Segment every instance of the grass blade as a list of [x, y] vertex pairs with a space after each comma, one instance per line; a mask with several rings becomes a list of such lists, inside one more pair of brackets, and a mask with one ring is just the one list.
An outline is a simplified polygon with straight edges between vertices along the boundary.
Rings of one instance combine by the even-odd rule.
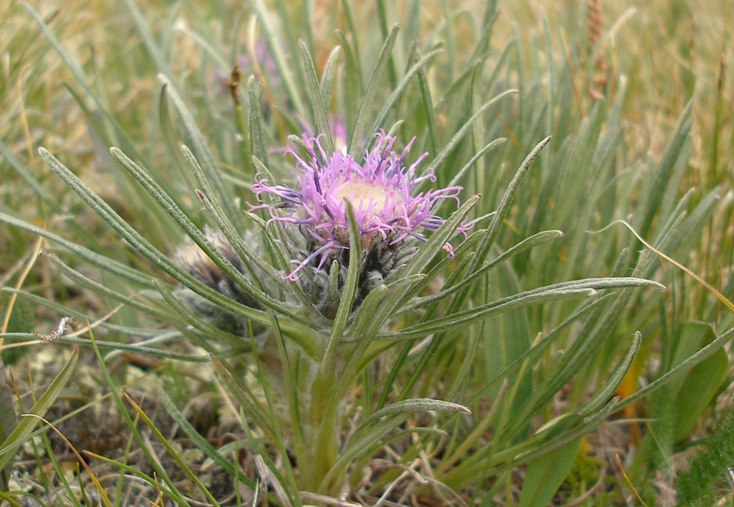
[[391, 63], [391, 53], [396, 41], [399, 29], [399, 25], [394, 25], [387, 38], [382, 48], [376, 64], [371, 73], [371, 77], [360, 105], [352, 132], [348, 142], [348, 152], [353, 156], [357, 156], [359, 151], [355, 150], [355, 146], [362, 146], [367, 113], [371, 107], [387, 66]]
[[334, 144], [331, 131], [329, 127], [327, 109], [325, 105], [325, 99], [321, 92], [321, 88], [313, 61], [304, 41], [300, 39], [299, 44], [301, 55], [301, 61], [306, 79], [306, 87], [310, 100], [313, 113], [314, 124], [316, 135], [323, 135], [323, 146], [327, 154], [334, 153]]
[[59, 396], [74, 372], [79, 356], [78, 348], [74, 348], [69, 359], [59, 372], [41, 397], [36, 401], [28, 412], [28, 414], [37, 417], [22, 417], [20, 421], [17, 425], [7, 436], [0, 445], [0, 470], [4, 470], [12, 461], [21, 445], [27, 440], [39, 421], [39, 417], [43, 416], [54, 402]]

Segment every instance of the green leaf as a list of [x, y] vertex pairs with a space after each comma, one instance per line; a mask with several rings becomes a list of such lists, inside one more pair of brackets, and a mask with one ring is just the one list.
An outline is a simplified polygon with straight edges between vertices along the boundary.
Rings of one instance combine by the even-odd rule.
[[[675, 400], [675, 412], [676, 416], [673, 440], [677, 442], [687, 437], [690, 433], [700, 422], [702, 414], [714, 398], [725, 379], [730, 364], [726, 353], [723, 349], [719, 349], [706, 359], [692, 369], [685, 378]], [[705, 326], [703, 342], [712, 342], [715, 336], [711, 327]]]
[[650, 191], [643, 194], [645, 198], [640, 208], [645, 213], [640, 213], [640, 219], [639, 224], [636, 228], [638, 232], [643, 238], [649, 235], [653, 222], [668, 194], [672, 194], [676, 192], [670, 192], [669, 187], [672, 181], [672, 188], [677, 188], [676, 182], [680, 177], [678, 168], [688, 160], [687, 151], [690, 144], [690, 132], [692, 124], [693, 99], [687, 105], [679, 120], [674, 134], [655, 173], [654, 178], [646, 188]]
[[175, 405], [173, 401], [165, 390], [159, 389], [158, 394], [163, 406], [174, 421], [191, 440], [199, 448], [218, 465], [222, 467], [230, 476], [236, 477], [243, 483], [251, 488], [255, 488], [257, 484], [248, 477], [238, 472], [237, 466], [227, 459], [198, 432], [178, 409]]
[[[14, 407], [15, 403], [11, 387], [7, 381], [6, 368], [1, 358], [0, 360], [0, 442], [5, 441], [6, 437], [12, 432], [17, 425], [18, 420], [16, 416]], [[0, 489], [9, 489], [7, 471], [0, 467]]]
[[551, 230], [552, 231], [542, 231], [523, 240], [490, 261], [485, 262], [483, 265], [470, 274], [462, 278], [460, 282], [431, 296], [420, 298], [416, 301], [415, 306], [424, 304], [442, 299], [470, 285], [487, 272], [501, 263], [524, 251], [553, 240], [564, 237], [563, 232]]
[[374, 133], [384, 127], [383, 124], [387, 117], [393, 110], [395, 104], [404, 92], [413, 77], [427, 65], [429, 61], [442, 51], [436, 50], [429, 53], [423, 57], [409, 69], [392, 92], [386, 101], [381, 111], [378, 115], [374, 122], [370, 132]]
[[459, 184], [464, 176], [475, 164], [480, 158], [490, 151], [503, 144], [508, 140], [505, 138], [499, 138], [491, 141], [478, 151], [476, 153], [458, 172], [457, 171], [450, 181], [447, 186], [454, 186]]
[[[503, 99], [517, 93], [517, 90], [508, 90], [501, 93], [487, 102], [481, 107], [468, 119], [463, 123], [461, 127], [442, 150], [428, 166], [437, 170], [446, 160], [453, 150], [460, 142], [471, 130], [472, 125], [476, 121], [489, 109]], [[542, 141], [546, 144], [549, 139]]]
[[551, 141], [551, 137], [548, 136], [536, 145], [523, 161], [513, 177], [502, 198], [484, 239], [478, 251], [475, 263], [481, 262], [489, 252], [497, 237], [500, 228], [506, 217], [515, 194], [519, 188], [520, 184], [534, 162], [540, 155], [542, 151]]
[[25, 442], [40, 420], [39, 417], [43, 417], [52, 404], [58, 397], [70, 379], [75, 369], [79, 356], [78, 348], [74, 348], [70, 357], [61, 370], [56, 376], [44, 393], [33, 405], [26, 416], [22, 417], [20, 421], [1, 443], [0, 448], [0, 471], [5, 469], [12, 461], [21, 445]]
[[44, 148], [40, 148], [39, 153], [49, 167], [67, 183], [105, 222], [122, 236], [131, 246], [172, 277], [204, 298], [229, 310], [243, 315], [256, 321], [267, 324], [271, 321], [262, 311], [253, 309], [228, 298], [215, 290], [207, 286], [191, 275], [178, 267], [167, 257], [158, 250], [146, 239], [126, 222], [105, 202], [68, 169]]
[[88, 96], [92, 99], [99, 110], [110, 123], [125, 142], [126, 146], [131, 144], [127, 132], [107, 109], [102, 101], [93, 91], [88, 82], [87, 78], [79, 66], [67, 51], [65, 51], [59, 40], [53, 35], [48, 26], [40, 16], [29, 4], [22, 2], [23, 7], [29, 12], [42, 31], [44, 35], [59, 55], [76, 80], [82, 87]]
[[[438, 145], [438, 140], [436, 122], [436, 114], [430, 88], [429, 82], [423, 67], [418, 69], [418, 77], [422, 101], [422, 105], [426, 116], [428, 132], [428, 147], [431, 152], [436, 152]], [[416, 48], [416, 54], [420, 59], [421, 53]]]
[[[263, 138], [265, 129], [262, 115], [261, 100], [262, 87], [255, 79], [252, 75], [248, 80], [247, 84], [248, 104], [248, 112], [250, 139], [251, 154], [253, 159], [257, 158], [263, 161], [266, 166], [270, 162]], [[255, 170], [250, 170], [249, 174], [255, 174]], [[245, 161], [247, 165], [251, 161]]]
[[[76, 270], [70, 267], [54, 254], [48, 254], [47, 256], [54, 266], [61, 271], [78, 285], [89, 289], [114, 301], [118, 301], [134, 309], [168, 322], [175, 322], [176, 320], [174, 315], [164, 312], [145, 303], [135, 296], [138, 294], [124, 294], [114, 290], [103, 284], [93, 280]], [[164, 282], [155, 280], [151, 277], [149, 281], [152, 284], [164, 284]]]
[[123, 395], [129, 404], [130, 404], [137, 415], [150, 430], [155, 439], [161, 444], [168, 454], [176, 463], [189, 479], [204, 495], [210, 503], [210, 505], [216, 506], [220, 505], [206, 486], [201, 481], [198, 476], [194, 473], [186, 463], [182, 455], [177, 451], [169, 440], [161, 432], [152, 420], [148, 416], [145, 412], [127, 393], [123, 391]]
[[0, 211], [0, 222], [7, 224], [32, 233], [45, 238], [64, 247], [97, 267], [121, 277], [131, 282], [144, 286], [153, 287], [152, 281], [152, 276], [134, 269], [108, 257], [101, 255], [75, 243], [25, 221], [6, 214]]
[[373, 103], [379, 85], [381, 85], [384, 72], [390, 61], [390, 56], [398, 35], [399, 25], [394, 25], [386, 39], [372, 73], [363, 98], [361, 102], [353, 130], [348, 141], [348, 152], [353, 156], [359, 152], [353, 148], [359, 146], [363, 143], [364, 129], [367, 120], [366, 116]]
[[293, 66], [288, 63], [281, 46], [281, 35], [277, 27], [277, 22], [272, 14], [267, 9], [263, 0], [254, 0], [253, 6], [263, 27], [264, 35], [268, 42], [268, 46], [277, 67], [279, 76], [280, 76], [290, 99], [294, 105], [295, 111], [303, 117], [307, 114], [303, 105], [301, 94], [298, 92], [299, 88], [294, 81], [292, 70]]
[[38, 181], [31, 173], [18, 159], [14, 157], [9, 148], [5, 143], [0, 140], [0, 154], [20, 177], [29, 185], [38, 196], [55, 207], [55, 199], [50, 194]]
[[530, 462], [527, 468], [518, 507], [531, 507], [549, 505], [553, 497], [565, 478], [573, 464], [582, 439], [577, 439], [564, 446]]
[[206, 174], [188, 147], [184, 145], [180, 147], [184, 159], [193, 173], [198, 184], [202, 190], [196, 190], [197, 195], [204, 205], [237, 254], [252, 277], [255, 284], [262, 290], [260, 275], [253, 268], [253, 263], [273, 281], [285, 288], [286, 286], [270, 264], [247, 245], [241, 234], [239, 234], [216, 198]]
[[167, 485], [172, 496], [179, 505], [187, 506], [191, 505], [184, 498], [178, 490], [168, 474], [152, 451], [148, 444], [141, 435], [139, 431], [136, 423], [131, 416], [122, 398], [121, 391], [112, 379], [109, 371], [102, 356], [92, 333], [90, 334], [92, 345], [105, 381], [117, 406], [133, 436], [150, 466], [152, 466], [158, 476]]
[[731, 328], [719, 336], [713, 341], [658, 378], [648, 384], [632, 395], [621, 401], [618, 405], [618, 409], [633, 403], [662, 387], [681, 378], [686, 373], [720, 351], [724, 345], [734, 337], [734, 328]]
[[320, 91], [323, 98], [323, 102], [327, 109], [331, 101], [334, 77], [337, 69], [337, 65], [341, 51], [341, 46], [337, 46], [331, 51], [320, 82]]
[[460, 404], [440, 400], [425, 398], [416, 398], [401, 401], [385, 407], [368, 417], [355, 432], [324, 480], [325, 483], [333, 476], [339, 473], [340, 468], [346, 466], [366, 453], [377, 444], [385, 445], [384, 436], [398, 427], [413, 413], [423, 411], [450, 412], [458, 412], [464, 414], [471, 414], [471, 410]]
[[332, 326], [332, 332], [326, 350], [322, 367], [332, 370], [334, 366], [333, 362], [336, 356], [336, 348], [344, 332], [357, 295], [359, 279], [362, 265], [362, 250], [359, 230], [351, 203], [345, 199], [344, 203], [349, 229], [349, 264], [346, 278], [336, 316]]
[[186, 137], [191, 144], [194, 152], [199, 160], [206, 175], [222, 205], [238, 230], [242, 230], [242, 215], [237, 205], [237, 201], [231, 193], [215, 163], [213, 156], [201, 132], [196, 123], [192, 114], [189, 110], [173, 84], [167, 77], [159, 74], [158, 79], [162, 82], [166, 94], [171, 100], [181, 119]]
[[370, 424], [379, 420], [384, 417], [388, 417], [400, 414], [403, 415], [421, 411], [460, 412], [464, 414], [471, 414], [471, 411], [466, 407], [457, 403], [427, 398], [414, 398], [400, 401], [385, 407], [372, 414], [361, 426], [366, 427]]
[[319, 81], [312, 58], [303, 40], [299, 40], [299, 45], [301, 56], [301, 61], [304, 71], [306, 79], [306, 87], [310, 100], [313, 113], [314, 127], [317, 135], [323, 135], [323, 146], [327, 154], [332, 154], [335, 150], [331, 130], [329, 127], [327, 109], [325, 105]]
[[470, 198], [443, 223], [429, 238], [419, 249], [411, 261], [400, 274], [401, 277], [414, 275], [423, 271], [429, 264], [433, 258], [437, 255], [456, 232], [456, 230], [468, 213], [479, 201], [481, 197], [477, 195]]
[[167, 62], [154, 39], [152, 34], [143, 16], [134, 0], [124, 0], [124, 1], [144, 42], [159, 71], [166, 75], [170, 75], [170, 70]]
[[379, 338], [384, 339], [403, 339], [419, 337], [434, 333], [455, 330], [460, 326], [465, 326], [479, 319], [483, 319], [499, 313], [540, 303], [560, 300], [569, 298], [588, 297], [596, 295], [596, 290], [641, 287], [653, 287], [664, 289], [662, 285], [653, 281], [630, 277], [615, 278], [585, 279], [559, 283], [522, 292], [467, 310], [453, 313], [447, 316], [431, 320]]
[[237, 402], [242, 409], [254, 422], [258, 428], [262, 429], [270, 440], [274, 440], [272, 433], [273, 426], [270, 421], [271, 415], [267, 413], [260, 400], [249, 388], [236, 372], [225, 362], [213, 357], [212, 362], [216, 374], [222, 381], [223, 385], [227, 391]]
[[584, 417], [591, 415], [603, 406], [613, 394], [628, 371], [634, 359], [639, 351], [641, 342], [641, 333], [636, 332], [633, 341], [626, 355], [602, 388], [598, 391], [579, 409], [574, 412]]
[[[179, 300], [168, 287], [158, 282], [157, 285], [159, 292], [168, 305], [176, 311], [184, 322], [198, 330], [206, 337], [206, 340], [197, 340], [199, 345], [210, 353], [214, 351], [208, 343], [209, 339], [219, 340], [241, 349], [242, 353], [250, 350], [250, 346], [245, 337], [235, 335], [206, 322], [198, 315], [182, 303]], [[177, 328], [186, 330], [186, 326], [178, 326]]]
[[282, 303], [274, 299], [257, 287], [246, 277], [227, 259], [218, 251], [205, 234], [200, 231], [183, 210], [181, 210], [165, 191], [141, 168], [118, 149], [113, 147], [110, 151], [113, 157], [117, 160], [121, 167], [128, 171], [136, 180], [159, 204], [168, 214], [224, 273], [229, 278], [235, 282], [245, 293], [263, 306], [275, 309], [297, 320], [300, 316]]
[[381, 284], [373, 289], [365, 298], [358, 310], [349, 329], [348, 334], [351, 338], [362, 336], [367, 332], [367, 329], [373, 322], [376, 310], [390, 293], [397, 290], [401, 290], [405, 287], [413, 287], [420, 286], [427, 276], [423, 274], [417, 274], [410, 277], [402, 278], [388, 285]]

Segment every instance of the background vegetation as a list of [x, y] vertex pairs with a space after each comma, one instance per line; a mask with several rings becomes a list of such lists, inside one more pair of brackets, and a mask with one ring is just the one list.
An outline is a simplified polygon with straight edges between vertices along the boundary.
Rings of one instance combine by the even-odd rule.
[[[728, 479], [734, 456], [729, 343], [734, 313], [734, 86], [727, 70], [734, 64], [728, 30], [734, 15], [726, 0], [644, 2], [159, 2], [144, 6], [131, 0], [0, 3], [0, 331], [4, 339], [0, 468], [10, 504], [709, 505], [732, 500]], [[599, 292], [593, 299], [545, 302], [439, 332], [430, 343], [414, 337], [387, 350], [349, 386], [340, 430], [347, 440], [359, 428], [366, 433], [344, 483], [349, 487], [303, 488], [303, 466], [288, 452], [292, 427], [275, 428], [273, 438], [236, 393], [238, 386], [265, 408], [266, 420], [278, 425], [287, 402], [261, 387], [279, 354], [251, 354], [225, 336], [210, 350], [196, 340], [205, 324], [177, 314], [148, 281], [154, 277], [173, 288], [176, 281], [123, 239], [50, 169], [46, 148], [101, 197], [130, 226], [167, 257], [187, 236], [108, 150], [115, 145], [151, 174], [199, 228], [209, 221], [193, 189], [201, 187], [178, 145], [187, 144], [201, 162], [209, 152], [222, 184], [236, 199], [221, 204], [232, 221], [254, 200], [252, 153], [287, 181], [291, 162], [277, 151], [306, 124], [318, 124], [298, 41], [303, 40], [320, 81], [328, 111], [364, 133], [393, 127], [403, 145], [415, 134], [432, 161], [439, 155], [438, 185], [447, 185], [463, 166], [464, 201], [481, 192], [481, 202], [471, 211], [471, 219], [484, 216], [511, 203], [504, 198], [525, 158], [549, 134], [552, 139], [515, 191], [511, 205], [504, 216], [489, 261], [534, 234], [550, 234], [478, 277], [482, 283], [424, 314], [407, 311], [390, 326], [393, 333], [460, 309], [480, 308], [504, 297], [578, 278], [636, 276], [666, 285], [666, 293], [651, 288]], [[371, 415], [408, 398], [432, 398], [460, 404], [472, 415], [440, 411], [437, 404], [361, 429]], [[443, 269], [419, 295], [427, 297], [469, 275], [471, 262]], [[650, 251], [617, 220], [625, 220], [646, 241], [708, 282], [701, 283]], [[224, 82], [236, 62], [243, 68], [236, 103]], [[401, 23], [385, 66], [376, 67], [394, 23]], [[75, 319], [54, 335], [64, 316]]]

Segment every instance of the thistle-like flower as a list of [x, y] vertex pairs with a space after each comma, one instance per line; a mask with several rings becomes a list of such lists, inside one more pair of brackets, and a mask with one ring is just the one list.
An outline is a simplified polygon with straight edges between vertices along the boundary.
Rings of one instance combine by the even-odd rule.
[[[252, 188], [261, 204], [252, 209], [268, 209], [272, 220], [296, 226], [307, 243], [295, 269], [282, 277], [296, 282], [300, 273], [309, 266], [321, 271], [328, 260], [338, 259], [343, 266], [348, 259], [349, 237], [345, 200], [351, 204], [360, 233], [362, 249], [362, 277], [386, 276], [397, 267], [401, 247], [411, 243], [411, 239], [426, 241], [422, 231], [435, 231], [445, 220], [431, 212], [436, 204], [447, 199], [457, 200], [462, 187], [456, 186], [416, 192], [418, 185], [427, 180], [436, 181], [431, 167], [418, 174], [417, 168], [428, 154], [424, 153], [406, 169], [405, 162], [415, 138], [411, 140], [400, 154], [392, 150], [397, 139], [379, 132], [374, 149], [366, 153], [362, 164], [342, 151], [327, 154], [318, 137], [303, 136], [307, 150], [306, 156], [302, 157], [292, 146], [287, 151], [296, 159], [297, 185], [293, 188], [273, 184], [259, 175]], [[270, 202], [266, 203], [265, 196], [270, 196]], [[451, 254], [451, 246], [445, 247]]]

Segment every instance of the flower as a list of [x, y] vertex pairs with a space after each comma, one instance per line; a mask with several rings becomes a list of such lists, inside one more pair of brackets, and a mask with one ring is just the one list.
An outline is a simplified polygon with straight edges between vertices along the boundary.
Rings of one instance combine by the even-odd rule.
[[[435, 181], [434, 169], [428, 168], [418, 175], [417, 168], [429, 153], [423, 153], [413, 164], [406, 168], [405, 161], [414, 142], [415, 136], [399, 155], [392, 149], [397, 139], [381, 132], [376, 135], [376, 147], [366, 153], [362, 164], [340, 149], [328, 155], [320, 142], [320, 137], [303, 136], [307, 150], [304, 158], [291, 146], [286, 150], [296, 159], [297, 184], [294, 188], [271, 184], [259, 174], [252, 188], [259, 202], [263, 203], [266, 195], [271, 197], [272, 204], [262, 204], [251, 209], [268, 209], [272, 221], [297, 226], [309, 245], [303, 258], [294, 270], [282, 278], [296, 281], [300, 272], [314, 262], [319, 271], [328, 260], [344, 255], [349, 250], [349, 235], [345, 200], [351, 204], [359, 230], [364, 260], [370, 256], [384, 258], [384, 253], [396, 250], [409, 238], [425, 241], [422, 230], [435, 231], [445, 220], [431, 212], [434, 206], [447, 198], [457, 200], [462, 187], [456, 186], [416, 192], [418, 186], [426, 180]], [[445, 248], [451, 253], [449, 245]]]
[[[244, 292], [238, 284], [227, 276], [191, 239], [187, 238], [185, 242], [178, 247], [174, 255], [175, 264], [201, 282], [225, 296], [246, 306], [260, 309], [260, 305]], [[222, 330], [240, 333], [248, 329], [248, 320], [220, 307], [198, 295], [189, 289], [182, 287], [176, 290], [175, 294], [183, 304], [208, 320]], [[211, 246], [237, 270], [244, 276], [249, 277], [241, 260], [223, 233], [206, 226], [204, 233]], [[242, 238], [250, 243], [254, 243], [254, 237]]]

